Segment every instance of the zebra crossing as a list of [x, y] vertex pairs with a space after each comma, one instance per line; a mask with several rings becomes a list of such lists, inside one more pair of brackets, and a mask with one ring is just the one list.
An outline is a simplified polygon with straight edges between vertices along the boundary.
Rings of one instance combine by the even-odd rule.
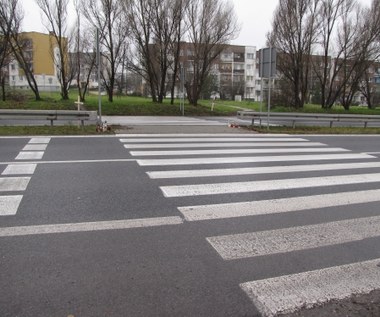
[[[46, 137], [33, 137], [28, 142], [18, 154], [15, 158], [14, 164], [8, 164], [1, 174], [0, 180], [0, 216], [12, 216], [16, 214], [22, 199], [23, 195], [19, 194], [25, 191], [33, 174], [34, 174], [37, 164], [33, 163], [28, 163], [28, 160], [41, 160], [49, 142], [50, 142], [50, 138]], [[8, 193], [17, 192], [18, 194], [3, 195], [2, 193]]]
[[[166, 135], [120, 135], [120, 141], [152, 180], [158, 183], [164, 197], [178, 201], [187, 197], [208, 197], [216, 203], [188, 206], [179, 205], [178, 210], [187, 222], [207, 221], [264, 215], [284, 214], [293, 212], [314, 213], [334, 207], [357, 206], [363, 204], [380, 202], [380, 162], [377, 156], [364, 153], [355, 153], [343, 148], [333, 147], [317, 142], [311, 142], [304, 138], [284, 136], [264, 136], [217, 134], [196, 134]], [[365, 261], [301, 272], [294, 274], [244, 282], [240, 287], [264, 316], [273, 316], [324, 303], [332, 299], [343, 299], [355, 294], [365, 294], [380, 287], [380, 258]], [[245, 259], [339, 245], [376, 237], [380, 237], [380, 214], [371, 217], [357, 216], [357, 218], [285, 228], [206, 237], [206, 240], [225, 262]], [[224, 195], [237, 195], [250, 194], [250, 201], [219, 202], [219, 198]], [[255, 199], [258, 193], [272, 194], [278, 192], [287, 193], [285, 198]], [[296, 189], [309, 189], [308, 194], [300, 196], [295, 195]], [[319, 173], [323, 175], [304, 176], [304, 173]], [[330, 193], [318, 192], [323, 188], [331, 189]], [[244, 181], [236, 179], [244, 175]], [[198, 177], [202, 183], [195, 183]]]

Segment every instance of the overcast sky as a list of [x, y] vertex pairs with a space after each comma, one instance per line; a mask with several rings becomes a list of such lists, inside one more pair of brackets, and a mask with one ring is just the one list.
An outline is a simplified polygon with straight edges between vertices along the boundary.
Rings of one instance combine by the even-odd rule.
[[[238, 45], [251, 46], [255, 46], [259, 49], [265, 46], [266, 33], [270, 31], [273, 14], [279, 0], [231, 0], [234, 5], [237, 16], [241, 27], [241, 31], [239, 37], [231, 43]], [[25, 15], [23, 27], [23, 31], [30, 31], [47, 32], [46, 28], [42, 25], [39, 10], [34, 0], [20, 0], [20, 3], [24, 6]], [[358, 0], [363, 4], [369, 6], [372, 0]], [[70, 15], [75, 19], [75, 14]]]

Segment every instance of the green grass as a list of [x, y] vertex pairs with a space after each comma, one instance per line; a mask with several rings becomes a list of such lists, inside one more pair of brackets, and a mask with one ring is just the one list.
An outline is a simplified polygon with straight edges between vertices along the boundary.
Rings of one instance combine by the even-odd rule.
[[251, 131], [255, 131], [259, 133], [275, 133], [282, 134], [280, 133], [287, 134], [380, 134], [380, 128], [372, 127], [363, 128], [361, 127], [336, 127], [328, 128], [330, 127], [307, 126], [299, 126], [294, 128], [290, 127], [280, 126], [271, 126], [269, 129], [265, 126], [259, 127], [255, 127], [249, 126], [245, 128]]
[[[109, 102], [107, 96], [101, 96], [102, 115], [120, 115], [143, 116], [147, 115], [156, 116], [175, 116], [182, 115], [179, 105], [180, 101], [176, 99], [174, 105], [171, 105], [169, 99], [164, 100], [163, 104], [155, 103], [149, 98], [126, 96], [119, 97], [114, 95], [114, 102]], [[76, 91], [72, 91], [70, 95], [70, 100], [61, 100], [59, 93], [40, 93], [43, 100], [39, 101], [34, 100], [34, 96], [30, 92], [22, 91], [18, 93], [18, 100], [14, 101], [8, 100], [4, 102], [0, 101], [0, 108], [7, 109], [44, 109], [73, 110], [77, 109], [75, 102], [77, 99], [77, 95]], [[214, 111], [211, 111], [211, 101], [207, 100], [201, 100], [198, 106], [195, 107], [185, 102], [185, 115], [190, 116], [230, 116], [236, 115], [237, 107], [235, 103], [221, 101], [217, 101], [214, 107]], [[83, 107], [87, 110], [98, 111], [99, 105], [98, 96], [91, 94], [87, 96]]]
[[[0, 135], [5, 136], [10, 136], [33, 135], [90, 135], [109, 134], [113, 134], [113, 131], [102, 133], [96, 132], [96, 125], [88, 125], [83, 127], [79, 127], [71, 125], [67, 125], [65, 126], [5, 126], [0, 126]], [[112, 127], [115, 129], [118, 127]]]
[[[180, 101], [176, 99], [174, 105], [171, 105], [169, 99], [164, 100], [163, 104], [153, 103], [150, 98], [126, 96], [114, 96], [114, 102], [109, 102], [107, 96], [102, 96], [102, 115], [148, 116], [177, 116], [182, 115], [179, 107]], [[75, 102], [77, 99], [77, 91], [71, 89], [70, 94], [70, 100], [63, 101], [58, 93], [41, 93], [42, 101], [35, 101], [34, 96], [30, 91], [13, 91], [14, 100], [0, 101], [0, 108], [7, 109], [46, 109], [73, 110], [77, 109]], [[236, 116], [237, 111], [247, 109], [258, 111], [267, 111], [265, 104], [257, 102], [244, 101], [238, 102], [233, 101], [217, 100], [213, 102], [210, 100], [200, 100], [199, 105], [195, 107], [185, 102], [185, 116]], [[79, 128], [75, 126], [66, 126], [20, 127], [10, 126], [0, 127], [0, 135], [61, 135], [67, 134], [71, 135], [86, 134], [96, 134], [95, 126], [87, 126], [83, 128]], [[352, 128], [336, 127], [332, 128], [324, 127], [306, 127], [299, 126], [294, 129], [287, 127], [270, 127], [269, 133], [307, 134], [380, 134], [380, 128]], [[380, 114], [380, 108], [371, 110], [364, 107], [352, 106], [348, 112], [342, 106], [335, 106], [328, 110], [322, 109], [320, 105], [304, 105], [306, 106], [298, 112], [317, 113], [341, 113], [364, 114]], [[87, 96], [83, 107], [87, 110], [98, 111], [98, 97], [96, 93]], [[270, 112], [296, 112], [293, 108], [287, 107], [273, 107]], [[253, 129], [260, 133], [264, 133], [268, 132], [266, 127], [260, 128], [254, 127]], [[215, 110], [211, 111], [212, 102]]]

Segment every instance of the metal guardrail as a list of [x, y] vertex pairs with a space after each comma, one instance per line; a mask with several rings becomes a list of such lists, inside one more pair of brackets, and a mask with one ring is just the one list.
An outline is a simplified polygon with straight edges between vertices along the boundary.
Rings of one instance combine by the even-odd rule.
[[50, 120], [50, 125], [53, 126], [53, 122], [59, 120], [76, 120], [81, 121], [81, 125], [84, 126], [84, 121], [97, 121], [97, 115], [96, 111], [85, 111], [63, 110], [28, 110], [0, 109], [0, 120]]
[[292, 122], [292, 127], [295, 128], [297, 122], [330, 122], [330, 128], [333, 127], [333, 122], [356, 122], [363, 123], [365, 128], [367, 127], [369, 122], [380, 122], [380, 115], [365, 115], [343, 114], [330, 114], [308, 113], [280, 113], [272, 112], [268, 117], [267, 113], [251, 111], [238, 111], [236, 116], [240, 119], [252, 119], [252, 126], [258, 120], [260, 127], [262, 124], [262, 120], [273, 119], [273, 120], [288, 121]]

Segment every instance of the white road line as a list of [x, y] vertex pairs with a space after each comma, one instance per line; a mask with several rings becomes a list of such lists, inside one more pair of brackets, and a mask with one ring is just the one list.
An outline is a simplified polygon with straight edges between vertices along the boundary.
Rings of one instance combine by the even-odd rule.
[[37, 164], [9, 164], [2, 173], [2, 175], [30, 175], [34, 173], [37, 166]]
[[93, 222], [77, 223], [55, 224], [31, 226], [9, 227], [0, 228], [0, 237], [7, 237], [33, 235], [78, 232], [85, 232], [109, 230], [129, 229], [136, 228], [144, 228], [160, 226], [178, 225], [183, 223], [183, 220], [179, 217], [174, 216], [172, 217], [165, 217], [147, 218], [123, 220], [107, 221]]
[[118, 138], [167, 138], [172, 137], [176, 138], [191, 137], [195, 138], [195, 137], [199, 138], [210, 137], [230, 137], [234, 138], [239, 137], [239, 138], [246, 137], [251, 138], [253, 137], [266, 139], [271, 138], [275, 138], [279, 139], [284, 138], [290, 138], [290, 134], [265, 134], [257, 135], [250, 133], [238, 133], [240, 134], [232, 133], [216, 133], [218, 134], [212, 133], [161, 133], [153, 134], [116, 134], [115, 136]]
[[126, 143], [145, 143], [149, 142], [154, 143], [156, 142], [161, 143], [167, 142], [168, 143], [172, 143], [195, 142], [252, 142], [267, 142], [271, 141], [284, 142], [304, 142], [307, 140], [300, 138], [272, 138], [242, 137], [238, 137], [222, 138], [223, 137], [203, 138], [199, 137], [199, 138], [194, 137], [192, 138], [183, 138], [179, 137], [175, 138], [140, 138], [120, 139], [121, 142]]
[[[236, 136], [242, 137], [246, 136], [247, 137], [252, 137], [252, 134], [246, 134], [226, 133], [217, 133], [219, 134], [211, 133], [168, 133], [166, 134], [116, 134], [115, 137], [122, 138], [139, 138], [137, 137], [145, 138], [149, 137], [150, 138], [174, 137], [178, 138], [181, 137], [215, 137], [216, 135], [219, 137], [238, 137]], [[277, 137], [275, 138], [280, 138], [289, 137], [289, 135], [287, 134], [266, 134], [264, 135], [254, 136], [258, 138], [264, 138], [262, 139]]]
[[36, 137], [32, 138], [29, 142], [29, 144], [48, 144], [50, 142], [51, 138], [50, 137], [44, 138], [46, 137]]
[[[74, 164], [79, 163], [77, 164], [88, 163], [113, 163], [136, 162], [136, 159], [105, 159], [103, 160], [83, 160], [53, 161], [41, 161], [27, 162], [30, 164]], [[19, 162], [21, 163], [15, 162], [0, 162], [0, 165], [12, 165], [12, 164], [17, 165], [26, 164], [23, 162]]]
[[322, 143], [316, 142], [269, 142], [251, 143], [243, 142], [227, 143], [186, 143], [182, 144], [176, 143], [163, 143], [165, 144], [157, 143], [129, 144], [124, 144], [125, 149], [138, 149], [155, 148], [159, 149], [168, 148], [209, 148], [224, 147], [228, 148], [245, 147], [302, 147], [323, 146], [327, 145]]
[[3, 192], [8, 191], [24, 191], [26, 188], [30, 180], [30, 177], [7, 177], [3, 178], [0, 178], [0, 192], [3, 191]]
[[297, 211], [302, 211], [332, 207], [374, 202], [380, 201], [380, 189], [378, 190], [372, 190], [348, 192], [343, 192], [330, 194], [307, 196], [257, 201], [232, 203], [192, 206], [178, 207], [178, 209], [184, 216], [187, 221], [196, 221], [216, 219], [220, 219], [273, 214]]
[[17, 212], [18, 208], [23, 196], [21, 195], [12, 195], [10, 196], [0, 196], [0, 216], [4, 216], [15, 215]]
[[349, 150], [341, 148], [335, 148], [329, 147], [331, 148], [278, 148], [272, 149], [268, 148], [262, 149], [232, 149], [198, 150], [186, 150], [158, 151], [132, 151], [129, 153], [133, 156], [161, 156], [194, 155], [213, 155], [236, 154], [267, 154], [274, 153], [272, 154], [281, 153], [324, 153], [331, 152], [329, 153], [338, 152], [349, 152]]
[[47, 147], [47, 144], [28, 144], [21, 150], [24, 151], [45, 151]]
[[15, 159], [16, 160], [33, 160], [42, 159], [44, 152], [40, 151], [21, 151], [17, 156]]
[[249, 233], [219, 236], [206, 238], [208, 241], [224, 260], [230, 260], [255, 257], [296, 251], [341, 244], [380, 236], [380, 216], [374, 216], [376, 217], [360, 218], [333, 222], [311, 225], [264, 231]]
[[367, 294], [374, 290], [379, 289], [380, 285], [380, 268], [378, 265], [380, 259], [373, 260], [328, 268], [312, 271], [248, 282], [239, 285], [242, 289], [254, 303], [264, 317], [273, 317], [280, 313], [292, 313], [302, 308], [310, 308], [316, 306], [320, 306], [329, 301], [346, 299], [355, 294]]
[[319, 177], [297, 178], [290, 179], [270, 180], [256, 181], [219, 183], [171, 186], [164, 186], [160, 187], [165, 197], [183, 197], [190, 196], [213, 195], [219, 194], [257, 192], [275, 190], [280, 190], [317, 187], [332, 186], [354, 184], [373, 183], [380, 182], [380, 173], [374, 173], [372, 174], [346, 175], [340, 175]]
[[147, 173], [151, 179], [160, 179], [183, 178], [208, 177], [243, 175], [275, 174], [280, 173], [302, 172], [336, 170], [348, 170], [372, 168], [380, 168], [380, 162], [365, 162], [363, 163], [349, 163], [302, 165], [275, 166], [265, 167], [239, 168], [215, 169], [182, 170], [156, 171], [149, 171]]
[[242, 157], [217, 157], [195, 158], [188, 158], [182, 159], [178, 158], [170, 159], [142, 159], [136, 161], [141, 166], [149, 166], [192, 165], [215, 164], [225, 164], [267, 162], [301, 161], [337, 160], [354, 159], [372, 159], [378, 157], [360, 153], [346, 153], [344, 154], [325, 154], [321, 155], [317, 154], [307, 155], [292, 155], [270, 156]]

